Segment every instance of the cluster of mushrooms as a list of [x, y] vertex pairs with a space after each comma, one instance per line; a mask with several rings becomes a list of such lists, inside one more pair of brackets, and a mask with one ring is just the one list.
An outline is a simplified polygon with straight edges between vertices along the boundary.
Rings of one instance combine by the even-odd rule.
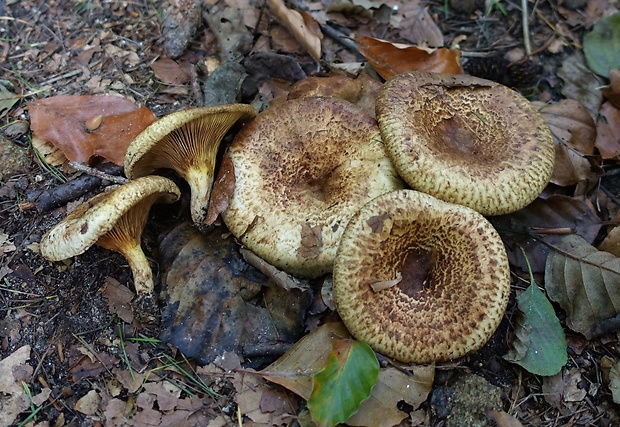
[[[507, 214], [526, 206], [542, 192], [553, 172], [554, 150], [551, 134], [539, 113], [519, 94], [494, 82], [467, 76], [415, 72], [396, 76], [381, 87], [376, 100], [376, 117], [349, 101], [329, 96], [306, 96], [276, 104], [257, 115], [251, 107], [239, 104], [191, 109], [171, 114], [152, 124], [130, 144], [125, 160], [125, 172], [130, 181], [116, 190], [93, 198], [46, 234], [41, 243], [41, 254], [52, 261], [79, 255], [95, 242], [124, 254], [133, 270], [138, 306], [147, 311], [154, 302], [152, 274], [140, 247], [139, 235], [145, 223], [150, 205], [157, 201], [173, 202], [181, 193], [169, 179], [154, 175], [163, 169], [175, 169], [191, 186], [191, 216], [196, 225], [203, 226], [213, 180], [216, 156], [220, 142], [233, 125], [244, 124], [226, 151], [234, 167], [235, 190], [221, 217], [236, 240], [270, 264], [297, 277], [312, 279], [332, 272], [336, 309], [352, 335], [382, 354], [407, 363], [428, 363], [454, 359], [481, 347], [497, 328], [507, 304], [510, 288], [510, 272], [505, 250], [499, 235], [483, 215]], [[130, 199], [140, 199], [141, 209], [129, 209]], [[119, 216], [121, 225], [112, 225]], [[104, 199], [107, 207], [98, 209]]]

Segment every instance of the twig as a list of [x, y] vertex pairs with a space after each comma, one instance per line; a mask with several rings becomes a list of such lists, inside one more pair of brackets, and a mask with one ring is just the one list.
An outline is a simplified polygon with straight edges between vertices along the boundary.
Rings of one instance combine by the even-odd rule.
[[69, 165], [75, 169], [86, 173], [89, 175], [97, 177], [101, 179], [109, 181], [116, 184], [124, 184], [128, 182], [127, 178], [122, 177], [110, 174], [97, 169], [78, 162], [70, 161]]
[[531, 56], [532, 50], [529, 35], [529, 31], [528, 8], [528, 0], [521, 0], [522, 12], [522, 23], [523, 31], [524, 45], [526, 56]]

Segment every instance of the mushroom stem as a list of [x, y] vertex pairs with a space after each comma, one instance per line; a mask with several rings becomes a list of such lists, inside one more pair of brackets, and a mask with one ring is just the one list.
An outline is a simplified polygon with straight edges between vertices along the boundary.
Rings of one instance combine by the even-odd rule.
[[154, 284], [152, 272], [147, 259], [138, 241], [137, 244], [125, 247], [120, 252], [126, 259], [132, 271], [135, 289], [137, 296], [152, 295], [154, 291]]
[[214, 177], [212, 173], [206, 173], [197, 168], [193, 168], [188, 170], [184, 177], [190, 186], [191, 194], [190, 208], [192, 221], [197, 225], [200, 226], [204, 225], [206, 215], [211, 191]]

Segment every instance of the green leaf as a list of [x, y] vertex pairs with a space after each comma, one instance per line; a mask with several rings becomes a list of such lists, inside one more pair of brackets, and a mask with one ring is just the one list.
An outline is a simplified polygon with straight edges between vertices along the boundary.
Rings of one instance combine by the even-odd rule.
[[20, 98], [8, 90], [3, 84], [4, 81], [0, 81], [0, 118], [7, 114], [8, 112], [18, 100]]
[[513, 348], [503, 357], [508, 361], [518, 364], [530, 372], [537, 375], [549, 376], [557, 374], [566, 363], [568, 359], [566, 338], [552, 305], [544, 294], [534, 282], [517, 299], [520, 312], [517, 317], [515, 331], [516, 338]]
[[372, 389], [378, 380], [379, 365], [374, 353], [368, 345], [362, 342], [350, 340], [336, 340], [329, 356], [323, 369], [313, 376], [313, 388], [307, 404], [313, 419], [321, 427], [332, 427], [345, 421], [358, 410], [360, 404], [370, 396]]
[[620, 68], [620, 38], [620, 13], [617, 13], [600, 19], [590, 32], [584, 36], [583, 47], [588, 67], [597, 74], [608, 78], [610, 69], [615, 68]]

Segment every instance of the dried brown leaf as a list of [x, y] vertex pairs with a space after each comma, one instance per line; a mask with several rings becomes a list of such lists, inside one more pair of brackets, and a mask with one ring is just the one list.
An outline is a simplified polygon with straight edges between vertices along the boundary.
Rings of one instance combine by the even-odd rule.
[[610, 81], [610, 85], [602, 89], [603, 96], [611, 102], [616, 108], [620, 109], [620, 69], [611, 69], [609, 77]]
[[421, 46], [440, 47], [444, 45], [443, 35], [441, 30], [434, 21], [428, 11], [426, 5], [421, 5], [419, 1], [407, 1], [399, 7], [398, 13], [402, 15], [402, 18], [395, 28], [400, 28], [399, 35], [402, 39], [407, 40], [414, 44]]
[[319, 61], [321, 57], [321, 41], [323, 36], [319, 26], [309, 13], [304, 12], [300, 12], [287, 8], [282, 0], [267, 0], [267, 3], [272, 13], [290, 32], [315, 60]]
[[597, 250], [581, 237], [576, 235], [565, 237], [556, 244], [557, 250], [550, 254], [547, 260], [545, 272], [545, 281], [547, 292], [550, 298], [558, 303], [567, 312], [567, 325], [573, 330], [582, 334], [589, 339], [600, 334], [603, 322], [614, 318], [620, 314], [620, 259], [609, 253]]
[[151, 68], [152, 68], [156, 77], [166, 84], [173, 85], [181, 85], [190, 81], [190, 75], [187, 67], [169, 58], [162, 58], [151, 64]]
[[[30, 346], [23, 346], [0, 361], [0, 409], [0, 425], [7, 426], [11, 425], [20, 413], [28, 408], [28, 398], [24, 389], [21, 383], [22, 380], [27, 381], [32, 374], [32, 368], [26, 363], [30, 358], [30, 354], [31, 350]], [[18, 372], [24, 368], [28, 370], [24, 373], [30, 374], [21, 377]]]
[[205, 219], [205, 225], [212, 225], [216, 220], [220, 213], [224, 211], [228, 206], [234, 192], [236, 182], [233, 163], [227, 153], [225, 153], [222, 159], [218, 173], [214, 183], [209, 202]]
[[601, 243], [598, 248], [599, 250], [611, 253], [612, 254], [617, 257], [620, 257], [620, 227], [617, 226], [612, 229]]
[[443, 48], [432, 49], [394, 43], [366, 36], [360, 36], [355, 39], [361, 54], [366, 57], [378, 73], [386, 80], [397, 74], [416, 70], [452, 74], [459, 74], [463, 72], [460, 61], [460, 51]]
[[105, 282], [103, 287], [102, 294], [106, 299], [108, 307], [111, 312], [119, 316], [124, 322], [131, 324], [134, 319], [131, 303], [135, 295], [131, 290], [116, 280], [110, 277], [108, 277]]
[[562, 100], [554, 104], [546, 105], [540, 102], [533, 103], [540, 110], [552, 133], [555, 145], [555, 166], [551, 182], [561, 186], [568, 186], [587, 179], [596, 178], [587, 156], [594, 154], [594, 142], [596, 138], [595, 124], [587, 110], [580, 102], [573, 100]]
[[596, 125], [597, 135], [595, 145], [599, 151], [603, 159], [612, 159], [619, 160], [620, 150], [620, 110], [613, 106], [611, 102], [605, 102], [601, 107], [599, 111], [599, 117]]
[[[116, 96], [93, 96], [61, 95], [35, 101], [29, 105], [29, 110], [33, 135], [41, 140], [51, 143], [62, 151], [68, 160], [86, 163], [91, 162], [94, 156], [100, 156], [122, 166], [127, 146], [143, 129], [156, 120], [155, 115], [146, 107], [138, 107], [127, 99]], [[100, 115], [102, 116], [102, 124], [93, 131], [89, 131], [86, 126], [87, 121]]]

